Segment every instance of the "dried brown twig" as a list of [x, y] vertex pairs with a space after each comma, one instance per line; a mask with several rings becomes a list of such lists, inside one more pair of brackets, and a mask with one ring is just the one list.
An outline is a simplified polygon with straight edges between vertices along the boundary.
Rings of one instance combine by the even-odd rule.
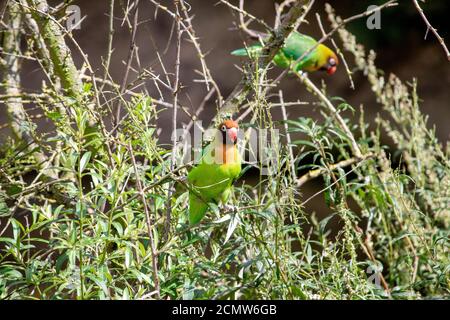
[[[368, 159], [372, 158], [375, 156], [372, 152], [359, 157], [355, 157], [338, 162], [339, 163], [329, 165], [328, 168], [321, 168], [310, 171], [298, 179], [297, 180], [297, 187], [300, 187], [310, 180], [317, 178], [327, 172], [347, 167], [354, 164], [358, 163], [358, 167], [362, 163]], [[342, 177], [326, 188], [320, 191], [309, 198], [303, 202], [303, 205], [310, 201], [314, 197], [331, 187], [343, 178]], [[352, 173], [356, 168], [351, 171]]]
[[[172, 127], [172, 136], [173, 140], [170, 164], [169, 170], [172, 172], [175, 168], [176, 160], [177, 148], [177, 144], [176, 137], [175, 133], [177, 129], [177, 120], [178, 100], [178, 96], [180, 88], [180, 68], [181, 46], [181, 39], [182, 35], [180, 10], [178, 1], [174, 0], [174, 5], [176, 9], [176, 16], [175, 20], [176, 24], [176, 49], [177, 51], [175, 65], [175, 77], [173, 85], [173, 104]], [[172, 196], [174, 192], [174, 182], [170, 182], [168, 189], [168, 197], [166, 203], [166, 215], [164, 239], [167, 238], [170, 231], [171, 216], [172, 210]]]
[[450, 52], [445, 43], [444, 39], [439, 35], [437, 31], [431, 24], [424, 13], [423, 9], [420, 6], [417, 0], [412, 0], [413, 3], [422, 18], [425, 23], [427, 27], [427, 31], [425, 37], [426, 38], [428, 34], [428, 33], [431, 29], [432, 32], [438, 40], [440, 44], [444, 50], [447, 57], [448, 61], [450, 61]]

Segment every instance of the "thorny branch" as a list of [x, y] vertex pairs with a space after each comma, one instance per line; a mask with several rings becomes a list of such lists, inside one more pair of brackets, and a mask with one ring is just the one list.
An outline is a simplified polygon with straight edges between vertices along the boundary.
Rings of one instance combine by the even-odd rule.
[[[126, 63], [126, 71], [121, 85], [115, 83], [108, 72], [112, 56], [114, 25], [114, 0], [110, 0], [108, 55], [104, 64], [104, 78], [96, 78], [86, 57], [74, 40], [43, 7], [39, 10], [39, 6], [46, 5], [45, 0], [20, 0], [27, 26], [39, 36], [39, 29], [46, 33], [56, 44], [41, 36], [35, 38], [40, 54], [40, 59], [21, 55], [18, 45], [20, 36], [17, 27], [12, 28], [13, 43], [7, 43], [11, 38], [6, 37], [2, 51], [2, 65], [15, 80], [7, 79], [6, 93], [0, 97], [13, 115], [15, 121], [28, 118], [22, 105], [27, 97], [30, 101], [51, 103], [55, 100], [48, 94], [27, 94], [15, 89], [20, 89], [20, 79], [16, 68], [19, 59], [30, 59], [39, 63], [56, 92], [62, 86], [67, 95], [82, 95], [83, 80], [92, 80], [94, 97], [88, 104], [101, 107], [118, 100], [119, 104], [127, 106], [128, 113], [121, 117], [120, 110], [116, 113], [117, 122], [112, 131], [104, 135], [107, 146], [111, 143], [116, 143], [118, 139], [113, 133], [122, 125], [130, 114], [127, 97], [137, 98], [150, 97], [145, 88], [138, 92], [148, 78], [153, 81], [161, 94], [161, 99], [152, 99], [153, 105], [172, 109], [172, 128], [174, 133], [179, 119], [178, 111], [181, 110], [192, 118], [187, 128], [192, 127], [193, 121], [197, 119], [209, 100], [216, 94], [220, 109], [216, 118], [228, 113], [238, 111], [251, 89], [245, 76], [226, 101], [222, 103], [222, 95], [208, 68], [200, 43], [192, 24], [193, 15], [187, 2], [183, 0], [174, 0], [175, 10], [173, 11], [153, 0], [149, 0], [173, 18], [177, 49], [174, 76], [166, 70], [162, 60], [158, 53], [158, 61], [163, 69], [166, 81], [150, 68], [141, 73], [132, 66], [134, 59], [139, 60], [135, 37], [136, 31], [139, 24], [137, 7], [140, 1], [128, 2], [123, 22], [127, 22], [132, 31], [130, 53]], [[91, 200], [84, 200], [94, 207], [94, 212], [109, 215], [127, 208], [128, 203], [139, 198], [144, 212], [148, 234], [155, 291], [145, 295], [149, 297], [155, 294], [160, 298], [161, 292], [158, 268], [164, 269], [162, 262], [158, 267], [158, 258], [159, 252], [156, 247], [160, 239], [156, 238], [158, 222], [151, 217], [151, 211], [146, 197], [147, 193], [157, 191], [151, 189], [165, 189], [165, 184], [170, 185], [166, 205], [165, 235], [162, 240], [167, 240], [170, 224], [173, 195], [173, 186], [175, 182], [184, 183], [182, 176], [187, 166], [176, 167], [176, 141], [173, 141], [170, 157], [170, 165], [162, 174], [158, 173], [151, 183], [144, 187], [143, 182], [146, 175], [138, 169], [131, 142], [123, 144], [129, 152], [133, 168], [128, 168], [127, 179], [134, 173], [136, 185], [130, 195], [111, 202], [111, 208], [99, 207]], [[304, 1], [286, 0], [277, 6], [274, 31], [264, 22], [246, 12], [243, 8], [244, 0], [239, 1], [239, 8], [224, 0], [219, 1], [239, 13], [240, 27], [248, 34], [265, 42], [263, 58], [254, 67], [265, 68], [283, 44], [285, 39], [304, 19], [314, 1]], [[289, 155], [294, 186], [301, 187], [308, 181], [336, 170], [355, 165], [345, 176], [337, 180], [302, 203], [303, 205], [319, 194], [330, 188], [350, 173], [361, 167], [366, 160], [376, 156], [372, 152], [363, 154], [347, 124], [325, 94], [305, 75], [298, 75], [304, 85], [316, 95], [328, 111], [335, 119], [348, 138], [353, 152], [353, 157], [312, 171], [297, 179], [294, 164], [295, 158], [291, 147], [287, 124], [285, 128], [289, 147]], [[180, 102], [180, 91], [181, 37], [182, 33], [192, 42], [200, 61], [202, 79], [193, 81], [204, 82], [208, 92], [201, 103], [192, 114]], [[44, 189], [51, 189], [54, 185], [71, 181], [66, 178], [45, 181], [41, 181], [42, 169], [30, 184], [8, 199], [18, 199], [12, 210], [17, 209], [31, 197], [47, 202], [46, 195], [42, 196]], [[395, 1], [389, 1], [374, 10], [348, 18], [327, 33], [323, 30], [319, 17], [318, 22], [323, 32], [323, 36], [319, 43], [329, 40], [336, 31], [349, 22], [395, 4]], [[86, 65], [78, 71], [71, 60], [71, 54], [64, 42], [66, 36], [72, 41], [80, 52]], [[413, 0], [428, 28], [436, 35], [450, 59], [447, 47], [423, 14], [417, 1]], [[285, 106], [299, 106], [300, 102], [285, 103], [279, 90], [280, 103], [269, 107], [281, 107], [284, 121], [288, 118]], [[248, 28], [249, 24], [254, 21], [260, 23], [267, 31], [269, 36], [263, 35]], [[409, 237], [405, 237], [414, 252], [415, 268], [412, 282], [415, 281], [418, 265], [418, 256]], [[369, 243], [364, 243], [363, 248], [372, 261], [376, 260]], [[172, 93], [171, 102], [165, 101], [159, 87]], [[127, 180], [120, 187], [121, 193], [127, 193], [130, 186]], [[138, 79], [128, 84], [129, 72], [136, 72]], [[26, 133], [18, 137], [31, 145], [34, 138], [28, 139]], [[1, 169], [1, 173], [10, 183], [14, 182], [6, 171]], [[247, 103], [248, 108], [240, 117], [244, 117], [252, 111], [252, 104]], [[74, 201], [66, 202], [60, 201], [55, 197], [51, 198], [67, 206], [74, 206]], [[56, 163], [55, 159], [58, 152], [53, 152], [49, 158], [49, 162]], [[266, 205], [266, 204], [239, 207], [244, 210]], [[171, 243], [162, 243], [164, 250], [170, 250]], [[114, 91], [106, 93], [103, 89], [107, 84]], [[283, 280], [286, 285], [290, 279], [282, 273]], [[284, 8], [292, 5], [287, 14], [283, 16]], [[90, 77], [83, 74], [86, 67], [91, 73]], [[104, 134], [106, 130], [99, 115], [100, 124]], [[109, 150], [110, 165], [115, 163], [112, 159], [111, 150]], [[267, 91], [277, 86], [278, 78]], [[80, 174], [79, 187], [81, 191], [83, 187]], [[104, 178], [117, 179], [106, 173]], [[383, 287], [389, 288], [382, 276]], [[123, 159], [114, 154], [118, 163]], [[102, 84], [99, 91], [96, 86], [97, 82]], [[272, 260], [276, 260], [277, 255], [271, 255]], [[254, 112], [252, 122], [258, 114]], [[114, 98], [107, 97], [112, 93]], [[100, 100], [101, 94], [105, 101]], [[48, 29], [48, 24], [54, 27]], [[165, 161], [161, 166], [167, 166]]]
[[[297, 181], [297, 186], [298, 188], [302, 186], [307, 182], [314, 179], [319, 177], [324, 174], [325, 174], [331, 170], [332, 171], [350, 166], [354, 164], [360, 163], [375, 156], [372, 152], [359, 157], [355, 157], [338, 162], [339, 163], [329, 165], [328, 168], [321, 168], [312, 170], [300, 177]], [[304, 201], [303, 205], [319, 194], [325, 191], [326, 189], [320, 191], [310, 198]], [[329, 185], [327, 189], [331, 187], [333, 185]], [[335, 184], [339, 181], [335, 181], [334, 184]]]
[[128, 147], [134, 170], [136, 181], [136, 185], [139, 192], [140, 197], [144, 207], [144, 212], [146, 217], [146, 221], [148, 232], [149, 239], [152, 258], [153, 275], [153, 279], [156, 293], [159, 300], [161, 298], [160, 293], [160, 287], [158, 273], [158, 260], [157, 251], [155, 247], [155, 243], [153, 235], [153, 229], [152, 222], [149, 211], [148, 207], [147, 202], [140, 178], [141, 175], [138, 170], [133, 150], [131, 143], [128, 146]]
[[426, 38], [429, 31], [430, 29], [439, 42], [446, 54], [448, 61], [450, 61], [450, 52], [446, 45], [444, 40], [439, 34], [436, 29], [436, 28], [433, 27], [424, 13], [423, 9], [420, 6], [417, 0], [412, 0], [413, 3], [427, 27], [427, 31], [425, 37]]
[[[177, 120], [178, 102], [178, 98], [180, 87], [180, 67], [181, 45], [181, 39], [182, 35], [180, 10], [178, 0], [174, 0], [174, 4], [176, 12], [176, 50], [175, 73], [175, 77], [173, 85], [173, 98], [172, 131], [172, 138], [173, 140], [169, 171], [172, 172], [175, 168], [176, 162], [177, 148], [177, 144], [176, 137], [175, 133], [177, 129]], [[170, 228], [172, 209], [172, 196], [174, 192], [174, 181], [169, 184], [168, 196], [166, 204], [166, 213], [165, 230], [164, 239], [166, 239], [170, 232]]]
[[[271, 32], [271, 35], [263, 48], [261, 56], [265, 57], [259, 61], [258, 68], [264, 68], [271, 61], [278, 51], [283, 45], [285, 40], [293, 30], [294, 27], [305, 12], [305, 7], [308, 3], [308, 0], [299, 0], [291, 7], [279, 27]], [[246, 77], [244, 76], [225, 101], [224, 104], [214, 119], [214, 122], [219, 122], [221, 118], [234, 113], [238, 111], [240, 105], [246, 97], [251, 88]]]

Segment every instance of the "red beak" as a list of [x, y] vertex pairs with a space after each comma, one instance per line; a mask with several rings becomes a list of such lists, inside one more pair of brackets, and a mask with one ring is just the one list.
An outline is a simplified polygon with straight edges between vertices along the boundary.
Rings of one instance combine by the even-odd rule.
[[332, 75], [336, 72], [337, 68], [338, 67], [334, 66], [327, 69], [327, 71], [328, 75]]
[[234, 128], [229, 128], [227, 131], [229, 137], [232, 142], [235, 143], [237, 140], [237, 128], [232, 127]]

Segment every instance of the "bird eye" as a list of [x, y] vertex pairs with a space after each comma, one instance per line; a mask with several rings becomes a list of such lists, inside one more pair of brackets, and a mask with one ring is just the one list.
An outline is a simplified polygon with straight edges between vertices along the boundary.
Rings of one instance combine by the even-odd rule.
[[221, 128], [221, 129], [224, 133], [226, 131], [226, 127], [224, 124]]
[[336, 64], [336, 60], [334, 58], [330, 58], [329, 60], [329, 64], [332, 66], [335, 66]]

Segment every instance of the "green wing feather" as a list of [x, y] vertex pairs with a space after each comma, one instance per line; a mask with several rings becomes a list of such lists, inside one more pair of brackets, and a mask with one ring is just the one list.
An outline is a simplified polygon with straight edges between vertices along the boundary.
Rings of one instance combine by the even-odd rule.
[[299, 58], [306, 52], [312, 48], [317, 42], [315, 39], [309, 36], [301, 34], [297, 32], [293, 32], [287, 39], [284, 46], [283, 46], [282, 50], [286, 56], [295, 60]]
[[[297, 32], [292, 32], [286, 40], [285, 44], [281, 50], [276, 54], [273, 60], [276, 65], [283, 68], [288, 68], [292, 61], [296, 61], [298, 59], [306, 52], [318, 43], [314, 38]], [[314, 50], [301, 60], [295, 67], [295, 71], [301, 70], [306, 67], [313, 66], [316, 62], [317, 50]], [[262, 47], [259, 43], [246, 48], [238, 49], [232, 52], [233, 55], [240, 56], [247, 56], [255, 54], [257, 55], [261, 53]]]
[[[285, 45], [282, 50], [285, 56], [290, 60], [289, 65], [284, 67], [288, 67], [292, 61], [296, 61], [301, 57], [308, 51], [317, 44], [317, 41], [313, 38], [309, 36], [301, 34], [297, 32], [293, 32], [287, 39]], [[312, 51], [296, 64], [294, 68], [296, 72], [297, 71], [302, 70], [315, 64], [317, 60], [317, 48]]]
[[190, 192], [189, 197], [189, 223], [192, 225], [199, 223], [206, 213], [208, 208], [208, 203], [199, 197], [199, 196], [192, 192]]
[[250, 46], [250, 47], [238, 49], [231, 52], [232, 55], [239, 56], [258, 56], [260, 55], [262, 50], [262, 46], [258, 44], [257, 44]]

